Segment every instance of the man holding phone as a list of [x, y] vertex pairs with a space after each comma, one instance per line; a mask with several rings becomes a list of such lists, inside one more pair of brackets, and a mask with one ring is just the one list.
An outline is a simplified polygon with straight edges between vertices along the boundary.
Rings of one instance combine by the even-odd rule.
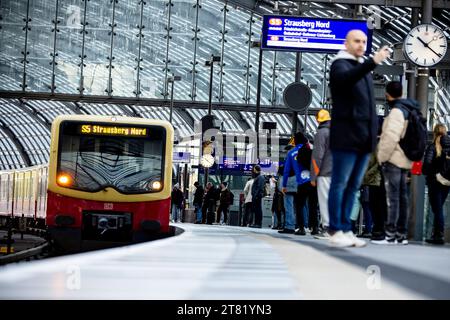
[[360, 30], [350, 30], [346, 36], [345, 45], [346, 49], [339, 52], [332, 63], [330, 70], [330, 85], [332, 101], [332, 112], [330, 130], [330, 148], [332, 152], [332, 175], [329, 198], [329, 207], [330, 221], [329, 230], [331, 235], [330, 244], [339, 247], [355, 246], [360, 247], [366, 244], [363, 240], [358, 239], [353, 233], [350, 217], [356, 194], [360, 186], [371, 154], [376, 147], [378, 121], [375, 106], [375, 99], [371, 72], [375, 69], [375, 67], [390, 56], [389, 46], [384, 46], [371, 57], [366, 59], [363, 58], [366, 50], [367, 40], [366, 34]]

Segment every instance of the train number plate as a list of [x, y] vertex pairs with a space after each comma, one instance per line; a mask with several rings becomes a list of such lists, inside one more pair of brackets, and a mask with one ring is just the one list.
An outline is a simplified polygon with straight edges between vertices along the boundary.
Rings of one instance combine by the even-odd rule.
[[113, 210], [114, 206], [113, 203], [104, 203], [104, 210]]

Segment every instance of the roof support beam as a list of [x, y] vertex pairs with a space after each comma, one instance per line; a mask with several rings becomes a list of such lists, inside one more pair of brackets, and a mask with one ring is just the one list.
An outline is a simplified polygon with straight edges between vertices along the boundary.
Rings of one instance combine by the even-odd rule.
[[8, 137], [9, 137], [16, 147], [20, 154], [23, 159], [26, 166], [31, 166], [32, 164], [30, 158], [26, 152], [24, 147], [20, 140], [19, 140], [15, 134], [8, 126], [4, 121], [0, 119], [0, 130], [1, 128]]
[[251, 129], [251, 128], [247, 122], [243, 118], [241, 113], [236, 111], [229, 111], [229, 114], [240, 124], [242, 131], [247, 131], [245, 130]]
[[[55, 94], [36, 92], [4, 91], [0, 91], [0, 98], [7, 98], [14, 99], [23, 98], [39, 100], [50, 100], [91, 103], [108, 104], [118, 104], [135, 105], [170, 108], [170, 101], [162, 99], [138, 98], [111, 97], [105, 96], [82, 96], [74, 94]], [[256, 112], [256, 106], [254, 105], [231, 103], [222, 102], [220, 103], [213, 103], [213, 110], [234, 111], [239, 111]], [[189, 108], [194, 109], [208, 109], [208, 102], [190, 101], [183, 101], [177, 100], [173, 102], [176, 110]], [[293, 112], [284, 106], [279, 105], [277, 106], [261, 106], [261, 113], [291, 114]], [[315, 108], [308, 108], [308, 115], [315, 115], [319, 109]]]
[[192, 130], [194, 130], [194, 126], [195, 120], [191, 116], [186, 110], [185, 108], [179, 108], [177, 109], [176, 110], [177, 114], [189, 125]]
[[51, 123], [35, 108], [31, 105], [21, 99], [19, 99], [20, 103], [16, 105], [32, 118], [33, 118], [39, 123], [45, 127], [50, 131], [51, 127]]

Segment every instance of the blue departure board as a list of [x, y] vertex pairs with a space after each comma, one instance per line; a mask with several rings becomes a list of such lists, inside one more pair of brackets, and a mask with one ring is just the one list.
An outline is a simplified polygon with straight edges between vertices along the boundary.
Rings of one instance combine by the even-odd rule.
[[372, 39], [372, 29], [369, 28], [367, 21], [363, 20], [332, 19], [316, 18], [309, 18], [292, 16], [272, 15], [264, 15], [263, 20], [261, 47], [264, 50], [274, 50], [295, 51], [312, 52], [335, 53], [346, 48], [344, 45], [346, 34], [351, 30], [358, 29], [364, 32], [368, 37], [366, 50], [366, 54], [370, 54]]

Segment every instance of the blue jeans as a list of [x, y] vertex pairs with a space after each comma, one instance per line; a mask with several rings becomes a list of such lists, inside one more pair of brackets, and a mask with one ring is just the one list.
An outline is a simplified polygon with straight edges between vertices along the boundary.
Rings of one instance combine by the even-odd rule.
[[387, 209], [386, 234], [390, 237], [394, 237], [398, 233], [399, 235], [406, 236], [407, 232], [408, 214], [408, 197], [407, 178], [408, 170], [400, 168], [388, 162], [382, 166], [387, 199]]
[[430, 205], [432, 209], [434, 216], [434, 221], [433, 226], [434, 232], [444, 232], [444, 214], [443, 207], [450, 190], [450, 187], [442, 185], [438, 181], [435, 180], [428, 182], [428, 193]]
[[295, 221], [294, 196], [295, 195], [286, 193], [284, 197], [285, 215], [285, 224], [284, 229], [295, 230]]
[[198, 204], [195, 204], [194, 206], [196, 214], [196, 222], [201, 223], [202, 221], [202, 206]]
[[181, 207], [178, 206], [174, 204], [172, 204], [172, 218], [174, 222], [182, 221], [181, 220]]
[[347, 232], [352, 230], [351, 220], [350, 217], [355, 200], [356, 194], [360, 187], [368, 164], [370, 153], [360, 153], [349, 151], [338, 151], [334, 150], [332, 153], [332, 160], [333, 166], [329, 197], [328, 201], [330, 218], [330, 230]]

